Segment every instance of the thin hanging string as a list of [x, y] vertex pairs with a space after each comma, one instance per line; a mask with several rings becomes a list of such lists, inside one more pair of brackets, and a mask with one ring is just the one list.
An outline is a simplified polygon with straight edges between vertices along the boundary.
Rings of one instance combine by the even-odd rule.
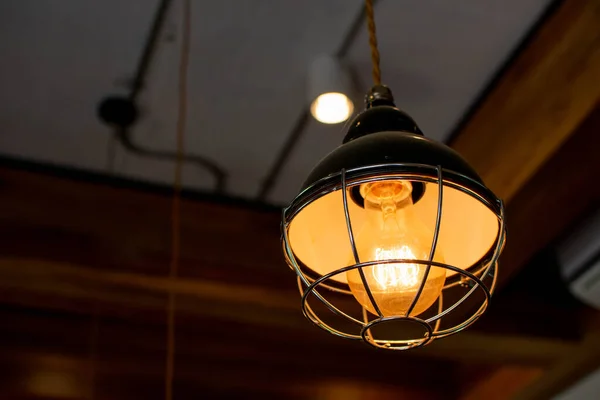
[[93, 310], [90, 333], [90, 355], [89, 359], [90, 365], [90, 387], [89, 400], [95, 400], [96, 396], [96, 392], [95, 390], [96, 386], [97, 374], [97, 358], [99, 330], [99, 306], [97, 302], [94, 305]]
[[114, 134], [110, 134], [108, 138], [106, 156], [106, 172], [113, 174], [115, 169], [116, 151], [116, 144], [117, 140]]
[[[177, 277], [180, 259], [180, 221], [180, 212], [182, 177], [182, 166], [184, 155], [184, 143], [187, 114], [187, 88], [191, 33], [191, 0], [183, 0], [183, 15], [179, 70], [178, 95], [178, 111], [176, 133], [177, 137], [176, 152], [176, 159], [174, 171], [171, 226], [172, 244], [169, 277], [172, 282]], [[176, 298], [171, 286], [169, 291], [167, 315], [167, 352], [165, 382], [165, 400], [173, 400], [174, 361], [175, 351], [175, 320]]]
[[374, 17], [373, 0], [365, 0], [365, 7], [367, 19], [369, 38], [369, 44], [371, 53], [372, 67], [372, 74], [373, 80], [375, 85], [381, 85], [380, 57], [377, 40], [375, 21]]

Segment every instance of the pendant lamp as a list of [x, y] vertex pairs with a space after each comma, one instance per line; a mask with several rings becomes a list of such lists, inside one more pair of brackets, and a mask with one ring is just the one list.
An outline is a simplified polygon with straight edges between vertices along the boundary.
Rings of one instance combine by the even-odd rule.
[[366, 109], [353, 120], [341, 145], [327, 156], [312, 170], [297, 196], [282, 214], [282, 243], [286, 262], [296, 272], [303, 314], [317, 326], [337, 336], [364, 341], [378, 348], [401, 350], [423, 346], [437, 339], [459, 332], [472, 324], [485, 312], [495, 285], [499, 257], [504, 245], [505, 232], [503, 203], [484, 184], [472, 167], [457, 153], [445, 145], [426, 138], [410, 116], [396, 107], [390, 89], [380, 84], [379, 65], [371, 0], [366, 0], [375, 86], [366, 95]]

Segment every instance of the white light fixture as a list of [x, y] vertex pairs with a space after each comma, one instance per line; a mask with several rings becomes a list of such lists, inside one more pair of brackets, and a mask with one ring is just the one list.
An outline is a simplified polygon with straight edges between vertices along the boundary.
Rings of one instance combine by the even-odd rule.
[[337, 124], [345, 121], [352, 115], [354, 108], [353, 102], [350, 100], [349, 95], [351, 91], [351, 81], [347, 71], [336, 58], [329, 56], [320, 56], [312, 62], [309, 70], [308, 97], [311, 113], [317, 121], [327, 124]]

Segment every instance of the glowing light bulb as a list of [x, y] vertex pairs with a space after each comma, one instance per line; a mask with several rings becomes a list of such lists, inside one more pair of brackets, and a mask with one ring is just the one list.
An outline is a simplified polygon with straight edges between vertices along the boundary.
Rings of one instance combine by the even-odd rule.
[[311, 112], [314, 118], [323, 123], [330, 124], [340, 123], [348, 119], [352, 115], [353, 109], [353, 102], [343, 93], [330, 92], [319, 95], [311, 104]]
[[[361, 262], [399, 259], [410, 260], [428, 260], [433, 235], [415, 214], [411, 195], [412, 189], [411, 183], [406, 181], [384, 181], [363, 185], [360, 190], [365, 200], [365, 208], [367, 215], [367, 221], [356, 237], [357, 250]], [[363, 269], [367, 283], [380, 310], [384, 316], [397, 316], [404, 315], [410, 306], [423, 280], [427, 264], [406, 263], [397, 263], [377, 264]], [[417, 315], [425, 311], [437, 300], [444, 286], [446, 275], [445, 269], [431, 266], [422, 292], [411, 314]], [[347, 279], [352, 293], [359, 303], [372, 313], [376, 312], [369, 299], [358, 269], [347, 271]], [[443, 263], [443, 257], [437, 249], [433, 260]], [[354, 257], [350, 257], [350, 265], [355, 263]]]

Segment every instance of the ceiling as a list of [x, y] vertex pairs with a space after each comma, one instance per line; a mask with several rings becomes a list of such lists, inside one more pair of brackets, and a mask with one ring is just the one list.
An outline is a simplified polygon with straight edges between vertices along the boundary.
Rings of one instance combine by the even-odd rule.
[[[0, 65], [0, 153], [11, 156], [115, 174], [144, 181], [170, 183], [174, 172], [172, 162], [132, 154], [113, 141], [110, 128], [100, 122], [96, 115], [97, 104], [107, 95], [128, 95], [159, 1], [9, 0], [0, 2], [0, 50], [5, 61]], [[193, 1], [192, 35], [186, 151], [212, 160], [228, 173], [226, 194], [254, 199], [308, 102], [305, 97], [306, 71], [311, 60], [321, 54], [336, 54], [356, 19], [361, 16], [362, 0], [332, 0], [306, 1], [226, 0], [215, 2]], [[375, 7], [384, 82], [393, 88], [397, 103], [414, 117], [429, 138], [446, 139], [548, 5], [549, 0], [479, 0], [461, 2], [379, 0]], [[137, 99], [142, 117], [129, 133], [133, 141], [151, 149], [174, 150], [181, 9], [181, 1], [174, 1], [169, 9], [143, 87]], [[294, 197], [304, 177], [316, 162], [341, 142], [344, 124], [327, 126], [310, 119], [264, 200], [279, 205]], [[365, 29], [362, 25], [343, 58], [358, 76], [358, 86], [352, 96], [360, 109], [361, 96], [369, 87], [370, 63]], [[183, 183], [190, 188], [212, 191], [215, 179], [207, 172], [192, 164], [185, 166]]]

